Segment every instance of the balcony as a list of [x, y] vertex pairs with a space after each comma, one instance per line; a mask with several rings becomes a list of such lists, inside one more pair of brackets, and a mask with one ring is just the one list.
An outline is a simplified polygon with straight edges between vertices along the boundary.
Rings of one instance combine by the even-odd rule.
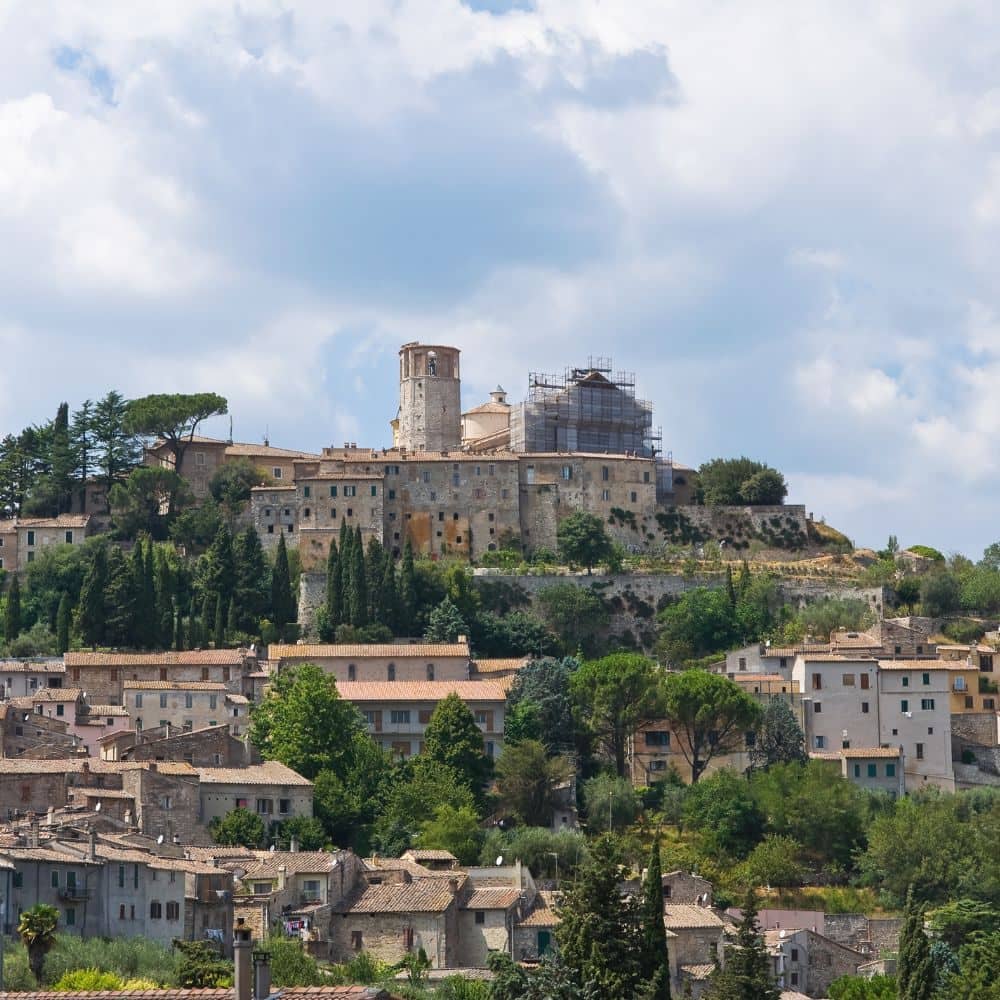
[[88, 889], [81, 887], [72, 887], [66, 886], [58, 889], [58, 897], [62, 900], [69, 902], [84, 901], [90, 899], [90, 893]]

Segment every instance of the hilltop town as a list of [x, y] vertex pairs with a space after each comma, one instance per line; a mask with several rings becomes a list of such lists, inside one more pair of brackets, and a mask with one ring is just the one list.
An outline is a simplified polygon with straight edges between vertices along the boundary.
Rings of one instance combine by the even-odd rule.
[[[764, 997], [866, 997], [933, 974], [942, 990], [999, 957], [1000, 711], [1000, 549], [992, 545], [976, 563], [918, 544], [858, 552], [844, 536], [787, 499], [782, 473], [750, 458], [711, 458], [696, 468], [674, 463], [632, 376], [599, 357], [557, 376], [531, 372], [523, 401], [497, 387], [485, 402], [463, 410], [458, 348], [411, 343], [399, 349], [399, 399], [389, 447], [330, 446], [317, 453], [209, 438], [198, 431], [228, 406], [216, 393], [121, 398], [116, 392], [0, 442], [3, 657], [0, 661], [0, 867], [5, 873], [5, 933], [7, 989], [51, 988], [76, 971], [71, 949], [112, 937], [154, 943], [164, 966], [131, 995], [162, 997], [162, 987], [211, 988], [243, 1000], [311, 988], [310, 996], [577, 997], [583, 981], [607, 995], [723, 997], [742, 974]], [[50, 956], [35, 967], [26, 922], [45, 916]], [[100, 969], [124, 985], [127, 970], [102, 956]]]

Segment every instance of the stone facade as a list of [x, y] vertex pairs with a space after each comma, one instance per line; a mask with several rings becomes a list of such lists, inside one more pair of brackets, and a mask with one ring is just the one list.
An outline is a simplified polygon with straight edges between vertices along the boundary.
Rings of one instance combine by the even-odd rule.
[[260, 761], [249, 741], [234, 737], [227, 726], [220, 725], [136, 743], [134, 739], [129, 746], [119, 746], [115, 752], [123, 759], [138, 761], [185, 761], [195, 767], [236, 767]]
[[260, 815], [265, 822], [282, 820], [297, 816], [312, 817], [313, 787], [311, 783], [280, 763], [271, 761], [263, 764], [240, 768], [197, 768], [200, 779], [200, 822], [207, 826], [214, 817], [222, 818], [237, 808], [245, 808]]
[[774, 971], [779, 984], [784, 988], [800, 991], [810, 997], [827, 997], [830, 983], [842, 976], [856, 974], [859, 966], [865, 961], [866, 956], [812, 930], [766, 931], [765, 940], [774, 963]]
[[711, 882], [699, 876], [678, 870], [663, 874], [662, 881], [665, 903], [692, 905], [711, 905], [713, 897], [713, 888]]
[[458, 450], [461, 442], [461, 406], [459, 350], [453, 347], [410, 343], [400, 348], [400, 402], [398, 416], [394, 426], [394, 446], [410, 451], [443, 451]]
[[464, 681], [470, 678], [471, 651], [468, 642], [460, 637], [460, 641], [452, 644], [435, 644], [431, 643], [362, 645], [314, 644], [275, 644], [268, 649], [269, 664], [276, 673], [302, 663], [313, 663], [335, 677], [337, 682], [424, 681]]
[[123, 686], [124, 701], [135, 728], [139, 730], [150, 724], [182, 732], [224, 724], [228, 725], [233, 735], [238, 737], [245, 731], [248, 721], [248, 702], [244, 696], [230, 693], [223, 682], [180, 681], [124, 681]]
[[64, 514], [54, 518], [16, 518], [0, 521], [0, 568], [10, 573], [21, 572], [41, 552], [54, 545], [69, 544], [82, 544], [86, 537], [93, 532], [90, 515]]

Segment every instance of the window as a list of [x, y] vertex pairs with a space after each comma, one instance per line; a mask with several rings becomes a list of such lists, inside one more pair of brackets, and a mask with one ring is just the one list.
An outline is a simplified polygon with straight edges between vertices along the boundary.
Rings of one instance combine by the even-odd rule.
[[30, 550], [27, 554], [27, 562], [33, 562], [35, 558], [35, 552]]
[[924, 759], [924, 743], [916, 743], [916, 759], [920, 760]]
[[972, 709], [974, 706], [974, 698], [971, 696], [965, 696], [965, 709]]
[[206, 462], [206, 457], [204, 452], [196, 452], [194, 456], [195, 460], [195, 465], [199, 467], [205, 466]]
[[355, 497], [357, 494], [357, 489], [355, 485], [344, 485], [343, 495], [346, 497]]
[[273, 813], [273, 800], [266, 798], [260, 798], [256, 800], [256, 812], [260, 815], [269, 815]]
[[68, 529], [65, 533], [65, 541], [68, 545], [73, 543], [73, 531]]
[[27, 545], [32, 546], [35, 544], [35, 533], [32, 529], [27, 532]]
[[209, 706], [211, 711], [215, 711], [217, 708], [217, 695], [213, 694], [209, 696]]
[[435, 678], [435, 668], [433, 663], [431, 663], [426, 665], [426, 679], [429, 681], [433, 681]]
[[790, 972], [790, 986], [797, 986], [799, 983], [799, 972]]
[[348, 681], [353, 683], [356, 679], [356, 665], [352, 663], [348, 665]]
[[169, 901], [166, 905], [166, 919], [169, 921], [175, 921], [179, 920], [179, 903], [175, 901]]
[[460, 486], [460, 474], [455, 472], [452, 476], [452, 485], [456, 487]]
[[812, 673], [812, 690], [822, 690], [822, 675], [819, 673]]
[[397, 710], [399, 709], [390, 711], [390, 721], [394, 724], [410, 724], [410, 710]]
[[825, 746], [825, 737], [821, 735], [814, 736], [814, 743], [815, 749], [823, 749]]
[[287, 527], [287, 533], [293, 533], [294, 529], [294, 527], [292, 524], [288, 524]]
[[609, 502], [611, 498], [610, 490], [606, 489], [602, 489], [602, 501]]
[[742, 672], [747, 669], [747, 661], [746, 657], [741, 656], [739, 659], [739, 668]]
[[815, 714], [821, 714], [822, 706], [820, 702], [815, 702], [813, 707]]
[[308, 520], [311, 516], [311, 508], [305, 507], [303, 511], [303, 518]]
[[862, 690], [868, 690], [870, 685], [870, 676], [866, 673], [862, 673], [860, 676], [860, 686]]
[[870, 778], [875, 778], [877, 775], [877, 765], [873, 763], [867, 764], [867, 776]]
[[158, 901], [154, 900], [150, 902], [150, 919], [162, 919], [162, 904]]
[[645, 742], [647, 746], [669, 747], [671, 734], [665, 731], [647, 731], [645, 734]]
[[903, 699], [901, 702], [901, 712], [906, 713], [909, 709], [909, 704], [907, 699]]
[[431, 475], [430, 470], [423, 470], [422, 475], [422, 479], [425, 484], [431, 483]]
[[185, 707], [189, 709], [193, 708], [193, 696], [190, 692], [185, 695]]
[[570, 480], [572, 477], [572, 466], [568, 465], [563, 465], [561, 468], [561, 478], [564, 480]]
[[354, 951], [359, 952], [363, 949], [363, 933], [359, 930], [351, 931], [351, 946]]
[[75, 908], [70, 907], [65, 910], [65, 915], [66, 919], [65, 921], [67, 926], [75, 926]]
[[346, 516], [349, 518], [353, 517], [353, 508], [349, 507], [348, 507], [346, 512]]
[[418, 722], [422, 725], [428, 725], [434, 712], [430, 709], [420, 709], [418, 712]]
[[853, 768], [854, 776], [856, 778], [861, 778], [861, 764], [855, 764]]
[[291, 812], [291, 799], [279, 799], [279, 814], [287, 814]]
[[282, 470], [280, 467], [272, 467], [272, 475], [274, 479], [279, 480], [283, 479]]
[[862, 714], [869, 714], [869, 702], [866, 701], [861, 703], [861, 708]]
[[605, 466], [602, 466], [602, 471], [601, 475], [602, 481], [609, 481], [609, 467]]
[[338, 487], [335, 485], [331, 485], [329, 489], [329, 494], [331, 498], [336, 498], [338, 494]]
[[916, 651], [918, 655], [923, 653], [923, 646], [919, 644], [916, 647]]
[[846, 739], [845, 738], [842, 742], [842, 749], [849, 749], [851, 745], [850, 740]]
[[475, 922], [477, 925], [481, 925], [485, 924], [485, 911], [475, 911]]
[[922, 685], [926, 686], [930, 686], [930, 673], [925, 671], [922, 675]]
[[269, 534], [273, 534], [274, 532], [274, 525], [272, 524], [268, 524], [267, 527], [267, 533]]
[[909, 676], [907, 675], [903, 675], [902, 680], [902, 686], [904, 687], [908, 687], [909, 685]]
[[311, 494], [311, 486], [307, 485], [303, 487], [303, 498], [310, 498]]
[[388, 500], [393, 501], [396, 499], [396, 493], [395, 489], [388, 489]]
[[643, 481], [646, 485], [650, 482], [650, 472], [646, 469], [643, 474]]
[[990, 697], [983, 699], [983, 706], [985, 710], [994, 710], [996, 706], [996, 702], [995, 698]]
[[486, 725], [490, 720], [491, 713], [490, 713], [485, 710], [477, 709], [474, 713], [474, 718], [477, 725]]
[[391, 663], [387, 666], [387, 681], [396, 681], [396, 669], [395, 664]]
[[161, 693], [159, 697], [159, 704], [160, 708], [168, 708], [168, 697], [166, 693]]
[[630, 494], [630, 502], [635, 503], [637, 502], [637, 492], [635, 491], [631, 491]]
[[303, 880], [303, 895], [310, 899], [317, 899], [321, 897], [320, 880]]
[[330, 508], [330, 516], [331, 520], [335, 520], [337, 516], [337, 513], [336, 508]]
[[201, 673], [201, 679], [204, 683], [209, 680], [209, 667], [203, 667]]
[[897, 644], [894, 648], [894, 652], [896, 656], [901, 654], [901, 646]]
[[126, 904], [120, 904], [119, 911], [119, 920], [126, 920]]
[[896, 773], [896, 766], [893, 762], [886, 765], [886, 777], [895, 777]]
[[59, 871], [55, 869], [50, 873], [50, 883], [52, 888], [58, 888], [60, 884]]
[[65, 706], [62, 704], [58, 704], [56, 707], [56, 715], [60, 717], [64, 716]]
[[855, 674], [843, 674], [842, 677], [842, 685], [846, 687], [851, 686], [851, 687], [855, 686]]
[[935, 707], [935, 699], [931, 698], [921, 699], [921, 711], [933, 711]]
[[488, 466], [488, 475], [490, 476], [494, 476], [495, 474], [495, 465], [491, 464], [489, 465]]

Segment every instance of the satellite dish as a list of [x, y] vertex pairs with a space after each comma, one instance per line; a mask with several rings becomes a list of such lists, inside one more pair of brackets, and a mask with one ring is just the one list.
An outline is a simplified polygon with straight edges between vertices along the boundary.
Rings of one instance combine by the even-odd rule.
[[495, 865], [498, 867], [502, 865], [504, 860], [502, 855], [498, 855], [495, 861]]
[[98, 801], [95, 806], [95, 812], [100, 812], [101, 810], [102, 802]]
[[276, 849], [276, 845], [272, 843], [272, 844], [269, 848], [269, 853], [274, 853]]
[[162, 833], [156, 838], [156, 842], [158, 845], [162, 845], [165, 839], [163, 834]]

